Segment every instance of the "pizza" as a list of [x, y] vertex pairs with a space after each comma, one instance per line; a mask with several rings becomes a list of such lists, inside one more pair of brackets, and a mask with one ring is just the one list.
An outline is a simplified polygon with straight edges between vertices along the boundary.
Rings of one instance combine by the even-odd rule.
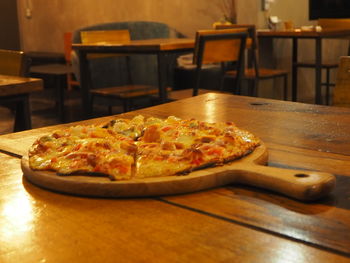
[[130, 119], [115, 119], [102, 126], [75, 126], [53, 132], [37, 139], [29, 150], [29, 165], [32, 170], [41, 170], [54, 171], [60, 175], [83, 174], [88, 176], [95, 175], [107, 176], [112, 180], [128, 180], [136, 178], [145, 178], [188, 174], [192, 171], [212, 166], [222, 165], [247, 155], [260, 145], [260, 140], [253, 134], [237, 127], [233, 122], [220, 122], [212, 123], [191, 119], [181, 119], [173, 116], [163, 119], [153, 117], [145, 118], [142, 114]]
[[65, 129], [56, 131], [51, 134], [42, 137], [35, 141], [29, 151], [29, 164], [32, 170], [51, 170], [63, 175], [78, 173], [83, 174], [93, 173], [100, 174], [106, 174], [113, 180], [120, 179], [118, 180], [131, 178], [134, 165], [134, 158], [136, 151], [136, 147], [133, 140], [129, 137], [117, 133], [110, 129], [92, 126], [76, 126]]

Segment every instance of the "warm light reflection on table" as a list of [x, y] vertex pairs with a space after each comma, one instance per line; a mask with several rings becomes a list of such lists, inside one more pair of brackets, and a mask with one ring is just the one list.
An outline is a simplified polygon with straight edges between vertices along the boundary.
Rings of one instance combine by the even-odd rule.
[[292, 258], [292, 262], [309, 262], [307, 253], [305, 253], [305, 249], [303, 249], [303, 247], [296, 243], [288, 243], [287, 245], [285, 244], [280, 244], [282, 245], [277, 248], [276, 246], [276, 250], [278, 251], [278, 256], [273, 259], [271, 259], [270, 263], [284, 263], [290, 261]]
[[217, 110], [217, 105], [214, 101], [216, 98], [217, 97], [215, 93], [209, 93], [208, 96], [208, 98], [205, 105], [203, 110], [204, 110], [206, 117], [205, 121], [210, 122], [215, 122], [218, 120], [215, 120], [216, 113], [218, 109]]
[[10, 242], [12, 238], [13, 239], [18, 239], [19, 235], [23, 235], [24, 232], [31, 231], [33, 227], [33, 221], [34, 217], [33, 212], [32, 202], [27, 194], [20, 191], [17, 196], [13, 196], [10, 201], [5, 203], [5, 205], [1, 208], [0, 212], [0, 216], [7, 221], [12, 225], [10, 233], [6, 227], [7, 231], [1, 231], [0, 234], [5, 236]]

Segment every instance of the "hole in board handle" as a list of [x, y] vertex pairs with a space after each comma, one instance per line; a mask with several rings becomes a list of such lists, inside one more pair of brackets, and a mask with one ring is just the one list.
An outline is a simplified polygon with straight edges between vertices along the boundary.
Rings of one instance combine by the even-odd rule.
[[294, 176], [298, 178], [305, 178], [310, 176], [307, 174], [299, 173], [301, 174], [295, 174]]

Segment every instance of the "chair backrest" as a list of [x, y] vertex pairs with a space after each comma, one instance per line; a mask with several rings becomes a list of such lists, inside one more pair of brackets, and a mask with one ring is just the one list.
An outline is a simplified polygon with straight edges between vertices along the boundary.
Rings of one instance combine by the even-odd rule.
[[334, 106], [349, 107], [350, 107], [350, 56], [345, 56], [340, 58], [339, 69], [338, 67], [337, 73], [336, 84], [333, 90], [333, 97], [332, 101]]
[[226, 62], [234, 62], [237, 70], [237, 76], [234, 87], [238, 90], [240, 85], [244, 70], [243, 66], [245, 46], [246, 44], [247, 33], [235, 30], [236, 29], [226, 29], [224, 30], [201, 30], [196, 33], [196, 40], [193, 60], [196, 67], [197, 81], [195, 86], [194, 84], [193, 94], [194, 96], [198, 94], [199, 86], [199, 73], [203, 64], [220, 63], [223, 67]]
[[206, 64], [222, 62], [240, 61], [243, 52], [245, 48], [247, 35], [244, 30], [226, 29], [228, 30], [201, 30], [196, 32], [196, 38], [195, 49], [193, 59], [194, 64]]
[[65, 32], [64, 35], [64, 51], [65, 59], [68, 64], [71, 64], [71, 60], [72, 46], [72, 39], [73, 33], [71, 32]]
[[89, 31], [82, 31], [80, 32], [82, 43], [86, 44], [103, 43], [107, 42], [110, 43], [126, 43], [130, 42], [130, 35], [129, 30], [93, 30]]
[[248, 65], [249, 67], [253, 67], [255, 71], [256, 77], [259, 77], [259, 51], [258, 47], [259, 47], [257, 34], [256, 33], [256, 26], [253, 24], [225, 24], [221, 25], [216, 25], [215, 28], [220, 30], [225, 29], [247, 30], [248, 36], [246, 43], [246, 47], [248, 50]]
[[21, 76], [27, 76], [29, 68], [29, 65], [28, 60], [23, 51], [19, 51], [7, 50], [0, 49], [0, 74], [6, 75]]
[[[64, 50], [65, 60], [67, 65], [72, 67], [72, 72], [67, 74], [67, 86], [68, 90], [71, 90], [73, 86], [78, 86], [80, 85], [78, 80], [80, 79], [79, 69], [77, 68], [78, 66], [77, 64], [72, 63], [72, 58], [73, 56], [77, 57], [76, 52], [72, 50], [72, 41], [73, 33], [71, 32], [65, 32], [63, 36], [64, 42]], [[76, 58], [75, 63], [77, 60]]]
[[258, 49], [258, 40], [256, 32], [256, 26], [252, 24], [217, 24], [219, 25], [215, 25], [215, 29], [231, 29], [244, 30], [248, 32], [248, 37], [246, 41], [246, 48], [249, 49], [254, 49], [254, 50]]

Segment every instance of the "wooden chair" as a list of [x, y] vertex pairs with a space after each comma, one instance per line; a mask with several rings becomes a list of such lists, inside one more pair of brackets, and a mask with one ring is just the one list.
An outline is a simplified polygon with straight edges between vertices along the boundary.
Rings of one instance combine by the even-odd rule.
[[[322, 69], [326, 70], [326, 77], [325, 81], [321, 83], [321, 85], [326, 87], [326, 104], [329, 105], [330, 95], [330, 87], [334, 87], [335, 85], [334, 81], [333, 84], [330, 79], [330, 73], [332, 69], [337, 69], [339, 64], [339, 62], [335, 60], [327, 60], [321, 63], [323, 64], [321, 65]], [[318, 25], [322, 27], [322, 30], [325, 30], [335, 28], [349, 28], [350, 26], [350, 19], [345, 19], [327, 18], [325, 19], [318, 19]], [[307, 61], [305, 62], [299, 62], [296, 66], [300, 68], [315, 68], [315, 62], [311, 61]], [[350, 41], [349, 43], [348, 50], [348, 54], [346, 55], [350, 55]]]
[[[9, 96], [5, 95], [0, 97], [0, 104], [11, 109], [15, 111], [15, 117], [14, 130], [15, 132], [24, 130], [31, 129], [31, 116], [29, 98], [29, 94], [21, 94], [17, 95], [13, 95]], [[5, 75], [25, 77], [28, 76], [29, 66], [30, 62], [26, 56], [24, 52], [20, 51], [4, 50], [0, 49], [0, 74]]]
[[[90, 90], [91, 98], [91, 108], [93, 109], [94, 100], [99, 97], [105, 99], [103, 102], [108, 104], [108, 113], [112, 115], [112, 108], [114, 100], [121, 100], [123, 104], [123, 111], [125, 112], [130, 110], [131, 106], [131, 102], [136, 99], [147, 97], [151, 98], [151, 94], [152, 95], [158, 94], [158, 88], [148, 85], [132, 85], [132, 79], [130, 69], [129, 60], [129, 56], [118, 54], [112, 53], [114, 54], [91, 54], [87, 59], [92, 59], [111, 56], [121, 56], [125, 57], [127, 72], [127, 76], [129, 84], [120, 86], [110, 87], [96, 88]], [[81, 40], [83, 44], [106, 43], [126, 43], [130, 42], [130, 35], [129, 30], [92, 30], [88, 31], [80, 31]]]
[[350, 107], [350, 56], [345, 56], [340, 58], [339, 69], [338, 67], [336, 82], [333, 92], [332, 101], [332, 105], [336, 106], [345, 107]]
[[195, 79], [193, 89], [178, 90], [170, 93], [169, 98], [171, 100], [177, 100], [210, 92], [216, 92], [218, 91], [200, 89], [201, 81], [202, 66], [215, 63], [219, 63], [221, 67], [221, 88], [223, 83], [223, 79], [227, 66], [228, 62], [235, 63], [237, 70], [237, 77], [232, 88], [231, 92], [234, 93], [240, 88], [240, 83], [243, 73], [243, 64], [247, 33], [243, 30], [228, 29], [226, 30], [201, 30], [196, 33], [196, 40], [193, 58], [193, 63], [195, 66]]
[[29, 61], [23, 51], [16, 51], [0, 49], [0, 74], [7, 75], [20, 76], [24, 77], [28, 75]]
[[[245, 69], [243, 79], [245, 80], [252, 81], [253, 85], [249, 92], [249, 95], [256, 96], [259, 88], [259, 82], [262, 80], [281, 78], [283, 79], [283, 99], [286, 100], [288, 99], [288, 71], [281, 69], [274, 69], [261, 67], [259, 63], [259, 48], [255, 25], [251, 25], [249, 24], [245, 25], [235, 24], [230, 25], [217, 25], [215, 28], [219, 30], [230, 28], [238, 29], [241, 28], [246, 28], [248, 33], [247, 48], [248, 58]], [[226, 76], [236, 78], [236, 71], [229, 71]]]
[[69, 68], [70, 70], [71, 71], [67, 73], [67, 89], [72, 91], [73, 87], [79, 87], [79, 82], [73, 72], [72, 67], [72, 32], [65, 32], [64, 35], [64, 52], [66, 64]]
[[130, 34], [129, 30], [91, 30], [87, 31], [81, 31], [80, 34], [82, 43], [90, 44], [99, 43], [129, 43], [130, 41]]

